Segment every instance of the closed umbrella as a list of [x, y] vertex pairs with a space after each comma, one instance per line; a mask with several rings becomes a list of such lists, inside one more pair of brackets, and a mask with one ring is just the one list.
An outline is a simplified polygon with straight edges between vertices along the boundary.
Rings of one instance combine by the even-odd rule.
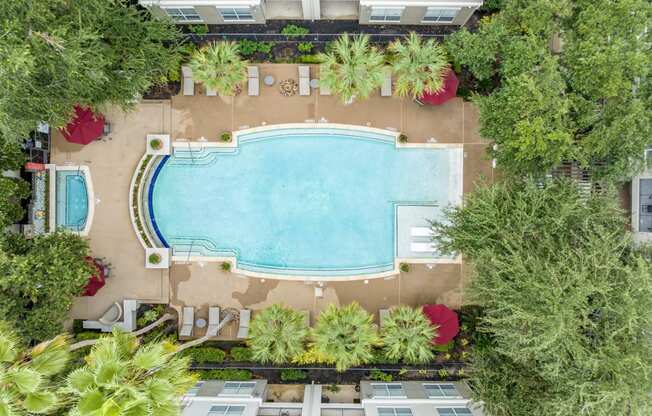
[[96, 114], [89, 108], [83, 108], [79, 106], [75, 106], [75, 116], [64, 128], [60, 129], [61, 132], [68, 142], [86, 145], [100, 137], [103, 133], [105, 120], [101, 114]]

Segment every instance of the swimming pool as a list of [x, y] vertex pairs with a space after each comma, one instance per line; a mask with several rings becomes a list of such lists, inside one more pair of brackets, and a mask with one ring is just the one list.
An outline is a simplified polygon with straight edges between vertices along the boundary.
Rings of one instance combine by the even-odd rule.
[[324, 127], [320, 128], [271, 128], [238, 135], [238, 148], [218, 148], [176, 149], [173, 155], [164, 157], [152, 171], [147, 199], [151, 224], [162, 245], [172, 247], [174, 255], [213, 257], [236, 256], [239, 269], [268, 274], [328, 276], [345, 276], [377, 273], [394, 269], [396, 254], [396, 207], [402, 205], [425, 205], [433, 207], [435, 215], [449, 204], [459, 202], [461, 195], [460, 149], [430, 148], [400, 148], [395, 145], [396, 135], [389, 132]]
[[86, 228], [88, 213], [88, 196], [86, 180], [83, 172], [75, 170], [56, 170], [56, 224], [57, 228], [62, 227], [73, 231], [80, 232]]

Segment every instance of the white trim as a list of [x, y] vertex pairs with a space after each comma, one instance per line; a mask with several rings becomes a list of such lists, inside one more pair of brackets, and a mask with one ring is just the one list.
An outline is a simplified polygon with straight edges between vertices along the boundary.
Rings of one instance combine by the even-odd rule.
[[193, 0], [192, 3], [183, 2], [178, 0], [139, 0], [139, 4], [143, 6], [157, 6], [161, 8], [172, 7], [170, 8], [205, 6], [225, 6], [234, 5], [243, 6], [241, 5], [258, 6], [261, 4], [261, 0]]

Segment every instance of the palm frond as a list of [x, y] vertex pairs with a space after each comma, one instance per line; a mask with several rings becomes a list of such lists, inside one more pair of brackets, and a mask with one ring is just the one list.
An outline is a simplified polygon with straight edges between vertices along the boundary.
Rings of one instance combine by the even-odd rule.
[[383, 327], [381, 333], [385, 354], [389, 359], [396, 360], [402, 360], [411, 364], [425, 363], [431, 360], [434, 355], [432, 349], [432, 339], [436, 337], [436, 331], [427, 318], [419, 308], [414, 308], [407, 306], [402, 306], [391, 310], [389, 317], [383, 323]]
[[254, 359], [264, 362], [283, 363], [288, 361], [295, 356], [301, 354], [305, 351], [305, 343], [308, 331], [304, 321], [304, 317], [301, 313], [281, 305], [275, 304], [255, 315], [250, 325], [250, 338], [248, 342]]
[[235, 42], [231, 42], [223, 41], [221, 42], [215, 42], [197, 51], [193, 56], [189, 64], [193, 74], [193, 78], [204, 84], [205, 87], [213, 89], [221, 95], [227, 96], [231, 96], [235, 95], [237, 87], [247, 79], [246, 68], [247, 62], [241, 59], [239, 52], [239, 45]]

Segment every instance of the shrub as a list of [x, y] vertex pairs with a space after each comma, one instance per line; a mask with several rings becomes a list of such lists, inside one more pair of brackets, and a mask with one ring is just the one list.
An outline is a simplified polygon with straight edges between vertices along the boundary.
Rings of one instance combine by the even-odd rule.
[[219, 380], [240, 381], [244, 381], [251, 380], [253, 376], [252, 375], [251, 371], [247, 370], [235, 369], [217, 369], [213, 370], [198, 370], [193, 372], [197, 374], [200, 379], [205, 380]]
[[370, 361], [368, 362], [371, 364], [398, 364], [400, 360], [393, 358], [395, 359], [389, 359], [382, 348], [374, 348], [372, 353], [372, 357]]
[[381, 333], [385, 353], [388, 358], [400, 360], [409, 363], [425, 363], [429, 361], [434, 357], [431, 348], [431, 340], [436, 337], [436, 331], [429, 319], [425, 316], [420, 308], [413, 308], [409, 306], [401, 306], [391, 310], [389, 316], [384, 321]]
[[255, 41], [250, 40], [246, 39], [245, 39], [238, 41], [239, 50], [240, 54], [244, 57], [248, 57], [252, 55], [258, 51], [258, 43]]
[[204, 35], [208, 33], [209, 33], [209, 29], [207, 25], [203, 24], [194, 24], [188, 26], [188, 30], [193, 33], [199, 35]]
[[145, 311], [141, 317], [137, 319], [137, 327], [141, 328], [144, 327], [150, 323], [154, 322], [159, 317], [159, 313], [155, 309], [152, 309]]
[[431, 347], [434, 351], [441, 352], [448, 352], [452, 350], [453, 346], [453, 341], [451, 341], [445, 344], [435, 344]]
[[246, 347], [234, 347], [230, 350], [229, 355], [233, 361], [251, 361], [252, 359], [252, 354], [250, 349]]
[[333, 364], [335, 363], [334, 359], [323, 354], [319, 352], [313, 347], [312, 347], [300, 354], [293, 357], [292, 358], [291, 362], [295, 364], [305, 365], [312, 364]]
[[297, 62], [299, 63], [314, 64], [319, 64], [323, 62], [323, 59], [321, 55], [317, 54], [312, 54], [314, 55], [302, 55], [297, 58]]
[[297, 369], [285, 369], [281, 371], [281, 380], [284, 381], [298, 381], [303, 380], [307, 378], [307, 373], [304, 371]]
[[269, 54], [272, 50], [275, 44], [274, 42], [258, 42], [257, 48], [258, 52], [264, 53], [265, 54]]
[[75, 334], [75, 338], [77, 341], [81, 341], [95, 339], [99, 338], [103, 334], [100, 332], [89, 331], [86, 331]]
[[[221, 141], [226, 142], [230, 142], [232, 138], [232, 136], [230, 132], [222, 132], [220, 136]], [[230, 270], [230, 267], [229, 268]]]
[[300, 42], [297, 46], [298, 51], [302, 53], [310, 53], [313, 48], [313, 46], [312, 42]]
[[159, 253], [153, 253], [149, 255], [148, 259], [149, 263], [154, 264], [158, 264], [160, 263], [162, 259]]
[[154, 150], [159, 150], [162, 148], [163, 144], [161, 140], [159, 139], [154, 139], [150, 141], [150, 147]]
[[299, 26], [292, 24], [288, 24], [281, 30], [281, 34], [289, 36], [297, 36], [304, 35], [309, 33], [309, 29], [304, 27]]
[[393, 378], [391, 374], [385, 373], [377, 369], [372, 369], [368, 377], [372, 380], [386, 382], [390, 382], [394, 379]]
[[[409, 264], [405, 263], [400, 263], [399, 268], [400, 271], [404, 273], [406, 273], [410, 271], [410, 267]], [[400, 138], [399, 139], [400, 141]]]
[[196, 348], [191, 348], [185, 351], [183, 354], [190, 357], [191, 361], [197, 363], [219, 363], [223, 362], [226, 356], [226, 352], [218, 348], [210, 347], [194, 347]]

